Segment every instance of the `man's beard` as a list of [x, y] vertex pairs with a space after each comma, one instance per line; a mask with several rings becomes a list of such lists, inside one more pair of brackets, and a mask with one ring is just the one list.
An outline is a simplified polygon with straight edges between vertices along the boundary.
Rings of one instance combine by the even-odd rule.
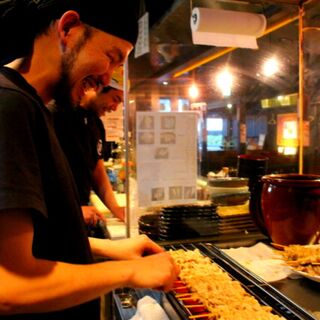
[[72, 101], [71, 92], [72, 89], [71, 84], [71, 73], [73, 69], [80, 51], [84, 46], [91, 35], [91, 30], [88, 26], [84, 32], [82, 36], [71, 50], [70, 52], [67, 52], [62, 55], [61, 68], [60, 73], [60, 77], [54, 89], [53, 98], [55, 101], [56, 106], [60, 109], [64, 110], [68, 110], [72, 109], [76, 107], [78, 102], [76, 101]]
[[62, 62], [60, 76], [60, 78], [55, 87], [54, 96], [55, 103], [57, 107], [63, 110], [67, 110], [75, 107], [71, 97], [70, 73], [71, 68], [72, 70], [72, 65], [69, 66]]

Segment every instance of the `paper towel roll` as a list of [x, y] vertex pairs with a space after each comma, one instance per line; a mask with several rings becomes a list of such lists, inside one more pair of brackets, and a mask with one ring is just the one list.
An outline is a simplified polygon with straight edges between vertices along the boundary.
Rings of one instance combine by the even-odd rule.
[[191, 21], [191, 27], [193, 43], [198, 44], [210, 45], [227, 47], [258, 48], [256, 38], [262, 35], [266, 27], [266, 19], [264, 15], [260, 14], [226, 10], [206, 8], [200, 8], [196, 7], [192, 10]]

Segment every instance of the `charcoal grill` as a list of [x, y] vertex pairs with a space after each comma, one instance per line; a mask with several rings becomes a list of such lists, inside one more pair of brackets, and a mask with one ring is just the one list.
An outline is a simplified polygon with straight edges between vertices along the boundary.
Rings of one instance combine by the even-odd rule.
[[[301, 307], [285, 296], [262, 279], [244, 268], [234, 260], [211, 243], [197, 243], [166, 245], [165, 250], [179, 250], [177, 249], [191, 250], [198, 249], [201, 253], [209, 258], [218, 265], [234, 279], [240, 282], [245, 290], [257, 299], [263, 305], [267, 305], [272, 307], [274, 313], [279, 315], [289, 320], [315, 320], [317, 319]], [[179, 295], [172, 291], [166, 294], [150, 290], [133, 290], [132, 292], [136, 300], [147, 294], [153, 296], [163, 307], [167, 312], [171, 320], [181, 319], [185, 320], [194, 318], [195, 314], [192, 314], [190, 310], [184, 306], [183, 302], [179, 299]], [[118, 308], [120, 305], [120, 311], [118, 310], [117, 318], [123, 320], [128, 320], [135, 312], [135, 307], [123, 309], [121, 311], [121, 302], [118, 296], [119, 292], [115, 292], [115, 301]], [[197, 319], [206, 319], [206, 318], [197, 317]]]

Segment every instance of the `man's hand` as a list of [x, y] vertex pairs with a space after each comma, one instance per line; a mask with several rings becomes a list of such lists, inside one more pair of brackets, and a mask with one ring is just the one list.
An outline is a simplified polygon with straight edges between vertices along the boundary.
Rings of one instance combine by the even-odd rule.
[[140, 235], [136, 237], [118, 240], [107, 240], [103, 239], [89, 238], [90, 242], [91, 248], [95, 255], [103, 257], [110, 258], [114, 260], [128, 260], [137, 259], [146, 256], [150, 255], [164, 252], [164, 249], [162, 248], [145, 235]]
[[179, 274], [180, 270], [178, 266], [174, 263], [173, 259], [168, 252], [163, 252], [156, 254], [150, 256], [133, 260], [129, 262], [132, 267], [132, 275], [129, 279], [129, 286], [137, 288], [151, 288], [166, 291], [172, 290], [173, 283], [177, 278]]
[[126, 220], [125, 219], [125, 207], [119, 207], [121, 206], [114, 208], [112, 211], [112, 213], [114, 216], [122, 221]]
[[115, 259], [123, 259], [127, 260], [131, 259], [135, 259], [152, 254], [164, 252], [164, 249], [162, 248], [145, 235], [139, 235], [139, 236], [131, 238], [112, 241], [112, 245], [116, 247], [115, 254], [112, 258]]
[[82, 211], [86, 225], [96, 225], [98, 221], [103, 220], [101, 221], [106, 221], [106, 219], [103, 214], [98, 211], [94, 206], [82, 206]]

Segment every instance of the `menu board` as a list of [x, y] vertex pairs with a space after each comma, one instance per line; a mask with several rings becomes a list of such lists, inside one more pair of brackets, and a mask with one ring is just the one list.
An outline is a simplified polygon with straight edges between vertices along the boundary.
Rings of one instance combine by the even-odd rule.
[[138, 198], [139, 206], [165, 205], [169, 205], [195, 202], [197, 197], [196, 191], [197, 171], [197, 114], [194, 112], [172, 112], [168, 113], [158, 112], [137, 112], [136, 125], [136, 135]]
[[117, 109], [117, 110], [111, 113], [106, 114], [100, 118], [105, 128], [105, 134], [106, 132], [105, 140], [107, 141], [114, 142], [118, 142], [122, 140], [124, 136], [123, 115], [123, 109], [122, 104], [120, 104]]

